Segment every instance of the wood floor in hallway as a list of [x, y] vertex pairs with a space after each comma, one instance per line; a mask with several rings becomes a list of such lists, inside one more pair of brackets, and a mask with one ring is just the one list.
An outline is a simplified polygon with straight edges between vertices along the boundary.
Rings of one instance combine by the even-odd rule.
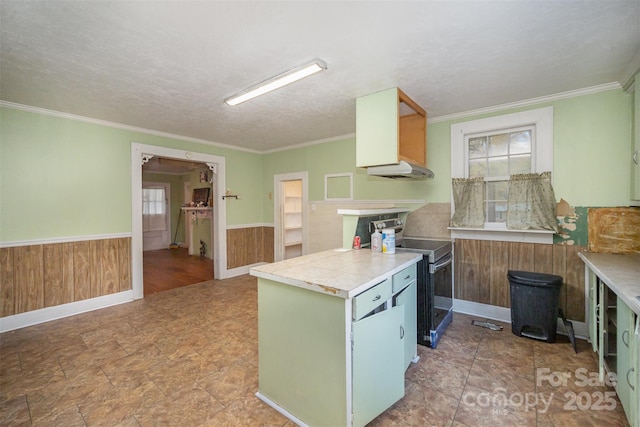
[[210, 280], [214, 278], [213, 263], [211, 259], [198, 256], [188, 255], [188, 248], [178, 248], [174, 249], [165, 249], [153, 251], [144, 251], [143, 258], [144, 296], [155, 293], [177, 288]]

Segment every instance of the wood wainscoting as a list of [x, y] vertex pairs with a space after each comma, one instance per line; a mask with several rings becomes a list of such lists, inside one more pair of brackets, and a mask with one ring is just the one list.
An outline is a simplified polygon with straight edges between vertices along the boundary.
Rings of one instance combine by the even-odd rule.
[[274, 262], [274, 228], [267, 226], [258, 226], [252, 227], [227, 229], [227, 269], [237, 268], [262, 262]]
[[585, 297], [584, 264], [577, 256], [578, 252], [586, 250], [584, 246], [559, 245], [456, 239], [455, 244], [455, 298], [480, 303], [510, 308], [510, 286], [507, 277], [507, 270], [518, 270], [554, 274], [563, 277], [564, 281], [560, 296], [560, 306], [568, 319], [585, 322]]
[[131, 237], [20, 246], [0, 248], [0, 317], [8, 316], [124, 291], [131, 289]]

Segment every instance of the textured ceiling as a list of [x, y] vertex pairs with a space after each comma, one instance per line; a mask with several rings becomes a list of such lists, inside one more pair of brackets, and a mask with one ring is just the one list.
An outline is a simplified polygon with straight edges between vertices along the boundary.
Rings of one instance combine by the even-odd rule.
[[[431, 118], [620, 81], [636, 63], [640, 50], [640, 1], [488, 1], [340, 2], [154, 1], [0, 1], [0, 96], [1, 100], [249, 149], [264, 151], [351, 134], [355, 131], [355, 98], [397, 85], [424, 108]], [[326, 71], [249, 102], [230, 108], [223, 99], [253, 84], [317, 57], [328, 63]]]

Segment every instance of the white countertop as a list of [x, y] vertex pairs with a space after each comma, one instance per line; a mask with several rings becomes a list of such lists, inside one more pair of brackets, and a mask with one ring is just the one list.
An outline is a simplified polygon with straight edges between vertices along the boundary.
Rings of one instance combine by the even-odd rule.
[[640, 254], [636, 253], [630, 254], [615, 254], [584, 252], [581, 252], [577, 254], [593, 272], [617, 295], [637, 314], [640, 315], [640, 299], [636, 298], [640, 293]]
[[374, 253], [367, 249], [336, 249], [316, 253], [261, 266], [250, 269], [250, 274], [257, 277], [272, 280], [294, 286], [344, 298], [351, 298], [390, 277], [394, 274], [417, 262], [422, 258], [422, 254], [412, 253], [398, 253], [392, 254]]
[[336, 213], [343, 215], [363, 216], [378, 215], [399, 213], [406, 213], [411, 210], [407, 208], [372, 208], [370, 209], [338, 209]]

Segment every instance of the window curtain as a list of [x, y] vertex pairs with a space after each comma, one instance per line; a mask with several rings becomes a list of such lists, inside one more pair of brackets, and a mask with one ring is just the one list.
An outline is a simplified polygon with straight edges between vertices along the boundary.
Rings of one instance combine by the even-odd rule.
[[508, 229], [519, 230], [552, 230], [558, 232], [556, 213], [556, 205], [554, 193], [551, 183], [551, 172], [511, 175], [509, 182], [506, 225]]
[[450, 227], [471, 228], [483, 228], [485, 220], [485, 210], [484, 206], [485, 192], [485, 185], [483, 177], [476, 177], [474, 178], [453, 178], [452, 181], [454, 204], [455, 211], [450, 223]]

